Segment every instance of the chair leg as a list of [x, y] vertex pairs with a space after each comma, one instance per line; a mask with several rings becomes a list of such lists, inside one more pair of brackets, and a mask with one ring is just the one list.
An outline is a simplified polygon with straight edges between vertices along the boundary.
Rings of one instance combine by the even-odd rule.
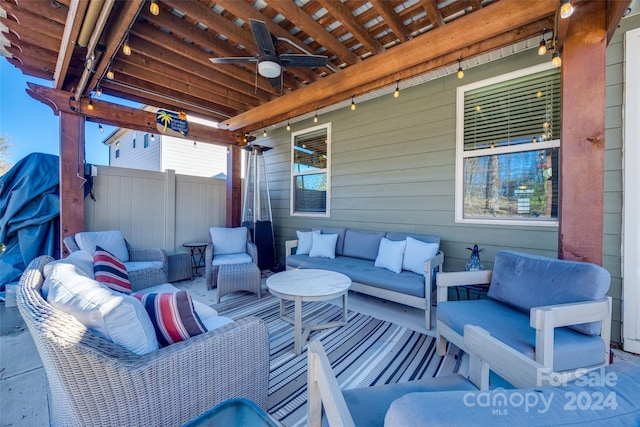
[[447, 347], [447, 341], [445, 337], [441, 335], [438, 334], [436, 340], [438, 341], [436, 342], [437, 348], [438, 356], [445, 356]]

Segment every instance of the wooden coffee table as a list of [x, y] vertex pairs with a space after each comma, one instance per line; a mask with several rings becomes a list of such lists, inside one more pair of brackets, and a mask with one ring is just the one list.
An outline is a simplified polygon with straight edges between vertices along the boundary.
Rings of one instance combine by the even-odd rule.
[[[267, 278], [266, 284], [271, 294], [281, 299], [280, 304], [280, 318], [294, 325], [294, 348], [296, 355], [302, 352], [303, 342], [307, 340], [311, 331], [347, 325], [347, 297], [349, 288], [352, 280], [344, 274], [320, 269], [296, 269], [277, 273]], [[332, 299], [341, 296], [343, 297], [343, 320], [320, 324], [302, 324], [302, 301], [320, 301]], [[294, 301], [294, 318], [285, 315], [285, 304], [287, 300]]]

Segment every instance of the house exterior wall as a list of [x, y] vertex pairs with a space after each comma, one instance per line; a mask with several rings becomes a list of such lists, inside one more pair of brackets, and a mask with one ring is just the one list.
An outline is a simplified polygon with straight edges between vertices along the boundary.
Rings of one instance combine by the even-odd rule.
[[212, 177], [221, 174], [226, 175], [226, 161], [227, 147], [205, 143], [196, 143], [195, 148], [193, 140], [183, 139], [166, 136], [162, 136], [161, 170], [174, 170], [180, 174], [186, 174], [194, 176]]
[[[161, 162], [161, 137], [157, 134], [154, 141], [149, 141], [149, 146], [145, 148], [144, 143], [145, 133], [130, 130], [123, 133], [120, 137], [113, 140], [109, 147], [109, 165], [117, 167], [131, 168], [143, 170], [160, 170]], [[119, 157], [116, 157], [116, 150], [115, 146], [118, 141], [120, 142], [120, 152]], [[134, 137], [136, 141], [134, 149], [133, 143]]]
[[[466, 248], [476, 244], [487, 250], [480, 256], [486, 268], [490, 268], [497, 251], [506, 249], [556, 257], [558, 246], [558, 226], [479, 225], [455, 223], [455, 169], [456, 87], [551, 60], [549, 56], [539, 57], [534, 49], [466, 70], [464, 79], [459, 81], [454, 74], [402, 90], [399, 98], [388, 95], [358, 104], [355, 112], [347, 108], [320, 115], [318, 124], [332, 122], [331, 197], [331, 210], [329, 218], [290, 215], [291, 146], [290, 133], [283, 128], [270, 131], [268, 137], [259, 136], [255, 143], [274, 146], [265, 155], [269, 176], [278, 261], [284, 263], [284, 241], [295, 238], [297, 230], [307, 230], [320, 225], [376, 230], [438, 234], [441, 239], [441, 247], [445, 254], [444, 271], [463, 270], [470, 253]], [[622, 180], [621, 176], [622, 76], [622, 33], [628, 28], [640, 26], [637, 15], [624, 20], [608, 49], [607, 88], [603, 265], [612, 274], [612, 285], [609, 293], [614, 299], [612, 339], [619, 342], [621, 323], [621, 244]], [[310, 119], [292, 124], [292, 132], [316, 125]]]

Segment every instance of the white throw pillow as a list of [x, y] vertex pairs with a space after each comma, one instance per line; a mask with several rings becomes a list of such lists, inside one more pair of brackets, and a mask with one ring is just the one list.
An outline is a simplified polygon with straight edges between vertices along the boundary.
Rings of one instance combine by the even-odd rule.
[[298, 245], [296, 249], [296, 254], [300, 255], [305, 254], [309, 254], [312, 246], [313, 236], [315, 234], [321, 234], [320, 230], [314, 230], [316, 231], [308, 232], [296, 231], [298, 239]]
[[406, 244], [402, 267], [405, 270], [411, 271], [417, 274], [424, 275], [424, 262], [436, 255], [439, 249], [439, 244], [423, 242], [408, 236], [406, 239]]
[[338, 238], [338, 234], [317, 234], [313, 236], [312, 246], [309, 253], [309, 257], [321, 257], [333, 259], [335, 258], [336, 243]]
[[[93, 256], [89, 252], [82, 250], [73, 252], [65, 258], [53, 261], [44, 266], [43, 271], [45, 279], [48, 278], [56, 265], [62, 264], [75, 265], [78, 269], [78, 273], [82, 274], [91, 279], [95, 279], [94, 274]], [[49, 282], [45, 280], [41, 292], [45, 300], [48, 298]]]
[[129, 255], [127, 246], [124, 238], [122, 234], [119, 230], [111, 230], [109, 231], [87, 232], [80, 232], [75, 235], [75, 240], [79, 248], [88, 252], [93, 256], [95, 253], [97, 245], [107, 250], [123, 262], [129, 262]]
[[143, 305], [135, 298], [129, 295], [113, 292], [98, 282], [85, 276], [77, 267], [71, 264], [58, 264], [53, 267], [49, 277], [45, 280], [49, 283], [48, 302], [54, 307], [73, 316], [90, 330], [123, 347], [136, 354], [146, 354], [158, 349], [158, 343], [153, 325]]
[[375, 267], [379, 267], [387, 269], [395, 273], [400, 273], [402, 269], [404, 252], [405, 252], [406, 240], [398, 241], [393, 241], [383, 237], [380, 242], [378, 253], [374, 265]]

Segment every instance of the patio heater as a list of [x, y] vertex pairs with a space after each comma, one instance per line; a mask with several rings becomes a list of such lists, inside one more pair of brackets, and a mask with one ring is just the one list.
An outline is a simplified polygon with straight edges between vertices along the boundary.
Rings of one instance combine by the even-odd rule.
[[247, 227], [251, 233], [252, 239], [257, 248], [258, 256], [258, 267], [262, 270], [271, 269], [276, 266], [275, 242], [273, 230], [271, 203], [270, 199], [267, 172], [263, 153], [273, 147], [249, 144], [242, 148], [249, 152], [245, 170], [245, 183], [242, 216], [242, 225]]

